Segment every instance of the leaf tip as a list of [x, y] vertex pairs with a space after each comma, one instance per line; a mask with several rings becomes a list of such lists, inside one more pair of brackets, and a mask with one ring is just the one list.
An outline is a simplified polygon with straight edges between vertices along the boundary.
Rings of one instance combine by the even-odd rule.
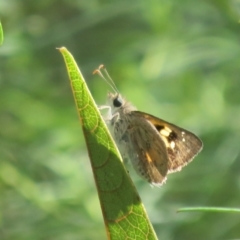
[[65, 47], [57, 47], [56, 49], [61, 52], [63, 52], [67, 50]]

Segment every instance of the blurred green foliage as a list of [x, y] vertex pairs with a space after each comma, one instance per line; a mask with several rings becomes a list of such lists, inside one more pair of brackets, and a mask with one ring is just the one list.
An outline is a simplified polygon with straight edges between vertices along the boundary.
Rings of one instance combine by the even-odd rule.
[[92, 72], [99, 64], [104, 63], [122, 94], [140, 109], [195, 132], [204, 141], [204, 150], [194, 161], [181, 172], [169, 176], [167, 184], [160, 188], [153, 188], [130, 171], [159, 239], [195, 240], [210, 239], [233, 239], [240, 238], [240, 214], [206, 213], [175, 213], [179, 207], [209, 206], [238, 207], [240, 200], [240, 157], [239, 153], [240, 141], [240, 90], [239, 69], [240, 63], [239, 24], [240, 4], [238, 0], [182, 1], [163, 0], [157, 1], [98, 1], [94, 0], [70, 1], [19, 1], [0, 1], [0, 16], [4, 31], [4, 43], [0, 48], [0, 204], [0, 239], [32, 240], [49, 239], [106, 239], [106, 234], [88, 157], [69, 84], [68, 77], [61, 56], [54, 48], [65, 46], [74, 54], [96, 101], [100, 105], [105, 103], [106, 94], [109, 88], [99, 77], [92, 76]]

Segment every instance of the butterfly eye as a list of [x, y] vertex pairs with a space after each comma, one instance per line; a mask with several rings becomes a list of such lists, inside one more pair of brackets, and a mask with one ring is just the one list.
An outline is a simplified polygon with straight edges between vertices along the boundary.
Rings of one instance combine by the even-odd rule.
[[122, 100], [118, 95], [113, 101], [113, 106], [116, 107], [121, 107], [123, 103], [122, 104]]

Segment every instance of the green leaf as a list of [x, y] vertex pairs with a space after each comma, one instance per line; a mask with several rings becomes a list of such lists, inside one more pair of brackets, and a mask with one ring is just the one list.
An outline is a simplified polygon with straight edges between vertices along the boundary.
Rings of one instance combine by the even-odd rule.
[[82, 75], [72, 55], [68, 52], [66, 48], [63, 47], [59, 49], [64, 58], [68, 72], [74, 97], [88, 150], [94, 177], [99, 197], [107, 233], [108, 239], [140, 239], [158, 239], [148, 218], [146, 212], [138, 194], [122, 163], [121, 157], [116, 147], [96, 105], [89, 91]]
[[3, 36], [3, 31], [2, 26], [0, 21], [0, 47], [3, 43], [4, 35]]

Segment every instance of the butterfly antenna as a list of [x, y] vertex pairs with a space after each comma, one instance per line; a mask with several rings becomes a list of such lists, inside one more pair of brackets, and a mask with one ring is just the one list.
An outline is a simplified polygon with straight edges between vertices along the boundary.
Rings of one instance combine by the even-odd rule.
[[[102, 79], [106, 81], [109, 85], [115, 92], [119, 93], [119, 92], [114, 82], [107, 71], [104, 65], [102, 64], [98, 67], [99, 68], [95, 70], [94, 69], [93, 74], [98, 74]], [[101, 70], [105, 71], [104, 72], [104, 74], [103, 74]]]

